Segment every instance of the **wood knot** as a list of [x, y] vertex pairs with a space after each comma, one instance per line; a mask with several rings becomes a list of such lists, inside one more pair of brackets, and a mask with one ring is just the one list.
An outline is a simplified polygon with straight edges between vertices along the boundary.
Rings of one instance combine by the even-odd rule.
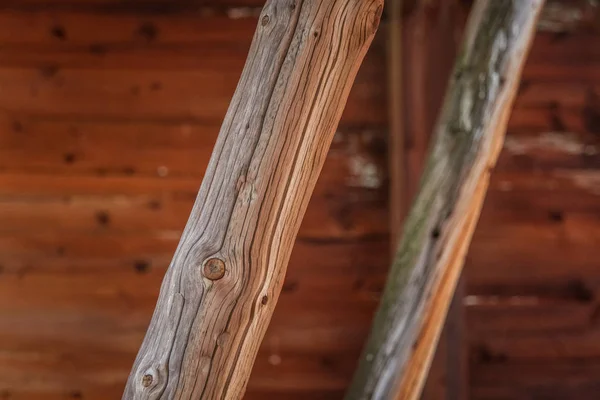
[[264, 26], [268, 25], [270, 21], [270, 19], [269, 15], [264, 15], [261, 20], [261, 25]]
[[158, 34], [158, 29], [153, 23], [147, 22], [143, 22], [139, 27], [137, 32], [139, 36], [145, 40], [145, 41], [150, 42], [154, 41], [157, 38]]
[[222, 279], [225, 273], [225, 263], [221, 260], [217, 258], [211, 258], [205, 262], [203, 270], [204, 276], [208, 279], [214, 281]]
[[65, 41], [67, 39], [67, 35], [66, 31], [64, 27], [60, 25], [57, 25], [52, 27], [50, 31], [51, 35], [52, 36], [56, 39], [61, 41]]
[[217, 345], [220, 347], [225, 347], [229, 340], [231, 335], [230, 334], [229, 332], [225, 331], [218, 335], [217, 340]]
[[142, 385], [147, 388], [151, 386], [153, 382], [153, 376], [150, 374], [145, 374], [142, 379]]

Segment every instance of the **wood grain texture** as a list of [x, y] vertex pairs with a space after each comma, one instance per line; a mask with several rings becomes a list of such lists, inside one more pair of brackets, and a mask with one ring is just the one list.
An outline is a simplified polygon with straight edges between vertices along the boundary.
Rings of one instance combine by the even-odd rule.
[[[0, 10], [0, 46], [2, 53], [0, 68], [0, 86], [5, 95], [0, 98], [0, 120], [6, 114], [25, 125], [28, 119], [59, 119], [63, 121], [127, 122], [132, 125], [143, 120], [158, 125], [170, 122], [212, 125], [216, 135], [245, 62], [258, 18], [255, 14], [242, 18], [181, 12], [159, 12], [149, 15], [141, 13], [104, 13], [91, 10], [43, 12], [27, 11], [4, 11]], [[385, 125], [385, 80], [380, 78], [384, 71], [384, 35], [378, 34], [357, 76], [343, 116], [344, 126], [360, 127], [376, 125], [380, 128]], [[57, 26], [65, 35], [60, 40], [54, 36]], [[10, 97], [12, 102], [3, 100]]]
[[230, 8], [239, 8], [243, 11], [255, 12], [265, 5], [266, 0], [130, 0], [126, 1], [120, 0], [7, 0], [2, 3], [0, 9], [38, 11], [48, 12], [77, 9], [84, 9], [104, 13], [117, 13], [126, 12], [140, 14], [150, 14], [204, 11], [210, 13], [217, 11], [226, 11]]
[[415, 399], [420, 395], [423, 382], [472, 236], [486, 192], [490, 174], [502, 145], [503, 137], [522, 69], [543, 1], [480, 1], [474, 6], [465, 35], [465, 43], [457, 64], [436, 131], [435, 139], [421, 183], [421, 187], [406, 222], [402, 241], [393, 264], [374, 324], [352, 385], [347, 394], [347, 399], [375, 399], [384, 398]]
[[[1, 2], [0, 66], [31, 71], [19, 85], [8, 84], [16, 74], [2, 74], [0, 96], [7, 108], [0, 113], [0, 396], [12, 400], [113, 400], [122, 397], [123, 388], [155, 306], [159, 288], [192, 207], [225, 112], [242, 69], [259, 15], [240, 18], [240, 10], [222, 7], [227, 1], [18, 0]], [[537, 32], [524, 72], [519, 94], [536, 101], [522, 103], [512, 111], [505, 145], [491, 179], [485, 205], [465, 264], [468, 290], [467, 307], [472, 383], [471, 398], [484, 400], [565, 399], [597, 400], [597, 349], [590, 347], [589, 357], [572, 345], [580, 334], [591, 346], [598, 314], [600, 183], [598, 177], [600, 29], [583, 24], [571, 32]], [[386, 24], [384, 19], [356, 78], [347, 105], [300, 228], [280, 298], [255, 363], [245, 398], [255, 400], [341, 399], [350, 380], [389, 269], [385, 78]], [[437, 369], [427, 381], [442, 386], [444, 372]], [[59, 40], [51, 34], [56, 24], [65, 28], [66, 40]], [[43, 104], [28, 91], [41, 85], [45, 100]], [[512, 358], [526, 342], [529, 358]], [[186, 114], [190, 104], [207, 113]], [[205, 83], [222, 71], [218, 84]], [[444, 388], [431, 387], [432, 400]], [[194, 7], [200, 3], [210, 7], [206, 13]], [[9, 103], [14, 95], [20, 99], [18, 108]], [[557, 103], [536, 96], [540, 90]], [[237, 6], [253, 0], [228, 1]], [[558, 337], [550, 348], [548, 337]], [[158, 29], [151, 42], [152, 25]]]
[[[358, 68], [377, 29], [383, 6], [381, 1], [291, 1], [270, 1], [263, 10], [244, 71], [224, 122], [195, 205], [163, 284], [155, 312], [125, 389], [124, 399], [159, 399], [242, 398], [256, 354], [280, 292], [294, 240]], [[223, 278], [212, 281], [201, 275], [207, 261], [218, 260], [225, 270]], [[210, 268], [210, 278], [219, 276]]]

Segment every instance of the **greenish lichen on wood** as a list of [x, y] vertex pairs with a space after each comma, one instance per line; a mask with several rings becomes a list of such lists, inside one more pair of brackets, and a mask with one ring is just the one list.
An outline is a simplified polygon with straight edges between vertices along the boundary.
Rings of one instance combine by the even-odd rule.
[[474, 7], [469, 20], [462, 51], [459, 55], [446, 97], [417, 196], [405, 222], [404, 234], [395, 257], [372, 329], [351, 386], [346, 395], [346, 400], [391, 399], [398, 388], [398, 384], [418, 343], [428, 305], [434, 293], [436, 283], [445, 272], [443, 260], [458, 239], [452, 229], [465, 224], [465, 216], [457, 215], [458, 200], [467, 197], [479, 180], [487, 179], [487, 170], [495, 161], [498, 137], [502, 140], [504, 128], [496, 126], [502, 120], [501, 113], [510, 106], [528, 45], [534, 32], [535, 22], [543, 0], [480, 0]]

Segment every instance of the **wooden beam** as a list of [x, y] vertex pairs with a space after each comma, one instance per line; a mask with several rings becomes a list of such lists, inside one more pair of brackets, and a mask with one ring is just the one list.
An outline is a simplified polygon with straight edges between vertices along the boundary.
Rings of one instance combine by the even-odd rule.
[[164, 279], [155, 312], [125, 388], [123, 399], [238, 399], [243, 396], [255, 357], [278, 298], [295, 237], [341, 115], [354, 78], [377, 29], [383, 6], [383, 0], [271, 0], [263, 8], [244, 71], [224, 121], [196, 202], [172, 262]]
[[400, 236], [400, 231], [406, 210], [406, 205], [408, 200], [407, 179], [406, 175], [407, 171], [405, 152], [405, 143], [403, 111], [403, 97], [404, 91], [402, 73], [403, 56], [402, 35], [402, 17], [403, 13], [402, 0], [390, 0], [388, 4], [388, 70], [389, 137], [388, 152], [388, 157], [390, 189], [390, 229], [392, 254], [395, 253]]
[[[406, 0], [388, 1], [388, 66], [389, 138], [388, 152], [390, 184], [390, 216], [391, 250], [395, 254], [401, 233], [402, 223], [408, 206], [415, 195], [418, 178], [422, 173], [427, 149], [457, 53], [460, 34], [464, 26], [463, 9], [462, 3], [457, 0], [441, 0], [412, 3]], [[458, 393], [467, 393], [467, 342], [461, 325], [465, 324], [464, 315], [461, 311], [464, 292], [457, 291], [453, 300], [453, 311], [449, 313], [433, 362], [432, 373], [428, 378], [422, 395], [423, 400], [459, 399]]]
[[486, 191], [490, 174], [502, 145], [507, 121], [517, 89], [523, 64], [535, 30], [535, 25], [543, 0], [480, 0], [474, 7], [468, 23], [462, 52], [459, 56], [438, 124], [418, 194], [408, 215], [399, 249], [391, 270], [370, 336], [346, 399], [418, 399], [464, 260]]

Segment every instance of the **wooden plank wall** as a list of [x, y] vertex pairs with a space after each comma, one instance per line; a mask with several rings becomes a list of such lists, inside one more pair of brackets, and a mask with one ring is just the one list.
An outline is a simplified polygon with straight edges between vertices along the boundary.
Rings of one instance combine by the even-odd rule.
[[[222, 120], [240, 74], [255, 27], [261, 1], [187, 1], [48, 0], [1, 1], [0, 8], [0, 400], [118, 399], [152, 312], [160, 283], [190, 210]], [[284, 290], [249, 385], [247, 399], [340, 399], [352, 373], [375, 308], [388, 263], [385, 72], [385, 30], [383, 26], [361, 70], [296, 244]]]
[[[188, 214], [224, 114], [245, 60], [261, 0], [3, 0], [0, 4], [0, 400], [118, 399], [147, 324], [162, 278]], [[538, 33], [511, 121], [509, 134], [467, 262], [467, 311], [472, 399], [596, 399], [600, 386], [600, 334], [598, 326], [600, 211], [600, 41], [598, 25], [581, 24], [574, 30]], [[259, 355], [249, 387], [247, 399], [339, 399], [351, 375], [383, 283], [389, 259], [386, 148], [385, 23], [360, 72], [338, 132], [299, 235], [280, 302]]]

